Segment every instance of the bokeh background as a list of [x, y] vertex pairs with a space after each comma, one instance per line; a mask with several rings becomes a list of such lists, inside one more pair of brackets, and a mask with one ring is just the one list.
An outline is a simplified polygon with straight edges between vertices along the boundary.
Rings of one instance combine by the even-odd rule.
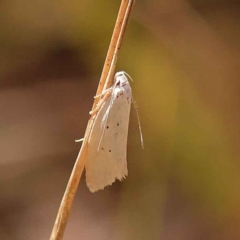
[[[126, 70], [134, 80], [132, 86], [139, 111], [146, 149], [141, 150], [136, 114], [132, 111], [130, 122], [128, 146], [128, 160], [129, 176], [125, 180], [94, 194], [90, 193], [83, 178], [78, 190], [64, 239], [108, 240], [112, 239], [165, 240], [240, 240], [240, 164], [239, 160], [240, 122], [239, 102], [240, 98], [240, 27], [240, 5], [238, 0], [170, 0], [137, 0], [132, 15], [119, 58], [117, 70]], [[75, 140], [83, 136], [107, 51], [118, 10], [121, 1], [73, 0], [0, 0], [0, 9], [0, 150], [0, 240], [44, 240], [49, 238], [59, 205], [80, 146]]]

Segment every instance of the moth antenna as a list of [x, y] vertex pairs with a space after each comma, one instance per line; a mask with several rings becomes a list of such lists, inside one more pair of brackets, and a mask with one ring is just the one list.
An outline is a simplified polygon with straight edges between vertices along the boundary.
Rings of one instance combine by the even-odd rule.
[[[107, 122], [109, 114], [109, 110], [111, 109], [113, 102], [113, 96], [112, 94], [110, 104], [107, 112], [107, 116], [105, 120], [104, 127], [103, 125], [103, 130], [99, 143], [97, 151], [99, 151], [102, 140], [105, 132]], [[116, 88], [117, 83], [115, 83], [113, 87], [112, 88], [114, 93], [115, 86]]]
[[133, 80], [131, 76], [127, 73], [124, 71], [123, 72], [133, 83]]
[[132, 95], [132, 102], [137, 116], [139, 131], [140, 133], [141, 145], [144, 150], [144, 146], [143, 137], [142, 130], [141, 126], [140, 119], [137, 108], [138, 107], [133, 97]]
[[[95, 111], [96, 109], [90, 112], [90, 113], [93, 112], [95, 113], [93, 114], [91, 114], [91, 118], [95, 118], [96, 119], [99, 113], [99, 111], [101, 107], [97, 106], [100, 104], [98, 103], [96, 108], [100, 108], [96, 110], [98, 111]], [[91, 137], [94, 124], [92, 124], [91, 128], [87, 137], [88, 141]], [[108, 94], [109, 91], [113, 89], [113, 87], [111, 87], [104, 91], [104, 94]], [[107, 99], [105, 95], [101, 100], [102, 100], [106, 101]], [[103, 105], [105, 103], [103, 102], [99, 105]], [[94, 119], [93, 121], [95, 121]], [[98, 149], [99, 151], [99, 148]]]

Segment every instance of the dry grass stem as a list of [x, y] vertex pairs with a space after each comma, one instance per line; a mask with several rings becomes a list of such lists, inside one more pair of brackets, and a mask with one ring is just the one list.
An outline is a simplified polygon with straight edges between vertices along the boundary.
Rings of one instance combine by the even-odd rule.
[[[52, 232], [49, 240], [62, 240], [69, 216], [73, 202], [82, 174], [85, 164], [86, 157], [87, 151], [87, 138], [90, 130], [94, 120], [90, 117], [86, 130], [82, 146], [78, 155], [68, 183], [61, 203], [59, 209]], [[133, 0], [122, 0], [120, 8], [115, 26], [109, 48], [98, 87], [96, 95], [99, 95], [104, 90], [111, 86], [117, 60], [117, 58], [121, 45], [122, 41], [129, 17], [132, 7], [135, 1]], [[95, 108], [100, 98], [95, 98], [92, 109], [96, 109]]]

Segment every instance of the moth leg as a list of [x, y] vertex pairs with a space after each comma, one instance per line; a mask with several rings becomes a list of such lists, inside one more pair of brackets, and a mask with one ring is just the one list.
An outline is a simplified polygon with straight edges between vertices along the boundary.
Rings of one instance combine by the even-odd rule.
[[109, 89], [105, 91], [107, 92], [101, 94], [104, 94], [104, 97], [101, 99], [100, 100], [96, 107], [96, 108], [89, 112], [90, 115], [92, 116], [96, 114], [99, 110], [108, 97], [110, 96], [112, 91], [109, 91], [113, 89], [112, 88]]
[[97, 95], [94, 97], [95, 99], [100, 97], [104, 95], [109, 91], [113, 89], [111, 88], [113, 87], [109, 88], [105, 90], [101, 93]]
[[85, 139], [83, 138], [75, 140], [75, 142], [81, 142]]

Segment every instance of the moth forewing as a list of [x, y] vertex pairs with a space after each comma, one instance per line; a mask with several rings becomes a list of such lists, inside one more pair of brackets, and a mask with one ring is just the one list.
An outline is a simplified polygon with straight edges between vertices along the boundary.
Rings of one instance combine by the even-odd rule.
[[86, 182], [91, 192], [94, 192], [112, 184], [117, 179], [121, 180], [126, 177], [128, 172], [127, 167], [127, 144], [129, 120], [131, 105], [132, 94], [131, 87], [126, 76], [123, 72], [120, 72], [115, 74], [115, 82], [110, 96], [105, 99], [95, 116], [93, 124], [88, 141], [88, 152], [86, 166]]

